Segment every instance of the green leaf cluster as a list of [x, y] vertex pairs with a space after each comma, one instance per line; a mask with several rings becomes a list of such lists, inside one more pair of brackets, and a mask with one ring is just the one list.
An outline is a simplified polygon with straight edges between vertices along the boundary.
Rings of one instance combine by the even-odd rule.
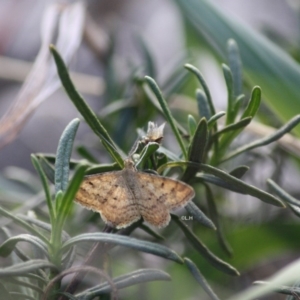
[[[173, 262], [188, 270], [205, 291], [211, 299], [219, 299], [198, 268], [197, 264], [190, 259], [181, 255], [162, 243], [168, 243], [168, 239], [145, 224], [141, 220], [120, 231], [104, 225], [101, 232], [81, 233], [71, 237], [67, 230], [69, 222], [76, 222], [73, 204], [74, 198], [85, 175], [123, 169], [128, 147], [118, 143], [109, 132], [101, 118], [101, 114], [96, 114], [78, 92], [73, 84], [63, 60], [55, 48], [50, 46], [63, 87], [81, 116], [98, 138], [111, 158], [111, 163], [107, 164], [99, 163], [88, 147], [80, 146], [76, 149], [82, 160], [71, 160], [73, 146], [80, 119], [75, 119], [68, 124], [61, 137], [55, 155], [43, 154], [32, 155], [32, 162], [40, 178], [47, 207], [48, 217], [43, 221], [30, 216], [16, 215], [1, 207], [0, 214], [28, 232], [12, 236], [7, 227], [1, 228], [6, 239], [0, 246], [0, 256], [5, 257], [16, 255], [17, 261], [10, 266], [0, 269], [0, 278], [9, 282], [9, 286], [0, 285], [0, 292], [12, 298], [15, 292], [10, 286], [18, 286], [17, 294], [29, 299], [90, 299], [109, 294], [115, 299], [120, 289], [138, 284], [142, 282], [170, 280], [170, 276], [165, 272], [155, 269], [140, 269], [115, 277], [111, 276], [105, 266], [107, 254], [116, 246], [135, 251], [148, 253]], [[239, 147], [235, 148], [234, 142], [257, 114], [261, 99], [261, 91], [258, 85], [254, 87], [246, 105], [242, 105], [244, 97], [241, 93], [241, 64], [237, 45], [232, 41], [228, 42], [229, 66], [222, 65], [227, 91], [227, 112], [216, 112], [210, 91], [201, 72], [193, 65], [186, 63], [185, 67], [189, 72], [182, 70], [183, 76], [174, 75], [173, 81], [181, 83], [192, 74], [199, 82], [194, 96], [198, 109], [197, 114], [186, 116], [186, 123], [176, 118], [165, 97], [177, 90], [169, 82], [163, 92], [154, 78], [155, 70], [150, 53], [141, 40], [149, 71], [153, 77], [135, 75], [132, 83], [139, 92], [141, 101], [146, 101], [151, 110], [144, 123], [155, 113], [159, 113], [164, 119], [169, 127], [179, 150], [168, 149], [161, 145], [161, 137], [152, 141], [150, 135], [138, 129], [139, 136], [127, 155], [134, 159], [137, 168], [141, 171], [150, 171], [163, 176], [171, 176], [175, 173], [179, 179], [193, 186], [196, 192], [196, 198], [186, 206], [186, 212], [196, 221], [189, 227], [178, 215], [172, 214], [171, 230], [181, 232], [183, 241], [187, 241], [196, 253], [212, 267], [230, 276], [239, 276], [238, 270], [211, 251], [195, 232], [198, 224], [203, 225], [203, 230], [210, 230], [217, 240], [225, 255], [232, 256], [232, 250], [225, 236], [213, 187], [217, 186], [224, 191], [232, 191], [239, 194], [253, 196], [266, 203], [279, 207], [289, 206], [299, 216], [299, 201], [289, 196], [272, 181], [268, 181], [276, 196], [245, 182], [242, 178], [248, 170], [248, 166], [240, 165], [229, 171], [221, 164], [243, 153], [276, 141], [300, 122], [300, 116], [295, 117], [271, 135]], [[88, 273], [94, 273], [104, 278], [104, 282], [80, 291], [78, 287]], [[109, 104], [103, 109], [108, 115], [135, 104], [127, 99]], [[88, 247], [93, 244], [89, 249], [84, 262], [80, 268], [74, 266], [78, 258], [78, 253], [82, 247]], [[138, 229], [143, 230], [153, 241], [128, 236], [135, 233]], [[32, 258], [19, 246], [20, 242], [30, 244], [34, 254]], [[91, 267], [97, 255], [103, 260], [103, 268]], [[67, 287], [62, 284], [63, 277], [74, 274]], [[207, 200], [206, 207], [199, 200], [200, 196]]]

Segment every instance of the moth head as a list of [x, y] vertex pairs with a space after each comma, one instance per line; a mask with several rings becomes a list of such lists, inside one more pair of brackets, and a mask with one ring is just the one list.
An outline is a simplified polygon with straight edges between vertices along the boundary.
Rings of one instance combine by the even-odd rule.
[[131, 158], [128, 158], [124, 160], [124, 165], [125, 169], [127, 169], [136, 170], [134, 162]]

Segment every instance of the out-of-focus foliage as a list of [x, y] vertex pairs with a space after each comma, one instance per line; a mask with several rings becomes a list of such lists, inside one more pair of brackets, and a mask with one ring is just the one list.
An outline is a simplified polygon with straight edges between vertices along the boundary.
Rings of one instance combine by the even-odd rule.
[[[219, 9], [211, 1], [203, 0], [176, 0], [186, 21], [196, 30], [187, 32], [192, 35], [195, 32], [201, 36], [201, 41], [205, 40], [216, 55], [220, 57], [224, 60], [226, 56], [226, 43], [228, 39], [234, 39], [239, 46], [243, 65], [243, 71], [246, 81], [251, 85], [259, 85], [263, 91], [264, 99], [272, 110], [283, 122], [287, 121], [300, 111], [299, 89], [300, 83], [300, 69], [299, 65], [290, 55], [259, 33], [248, 27]], [[300, 128], [295, 128], [295, 132], [299, 137], [300, 133]]]

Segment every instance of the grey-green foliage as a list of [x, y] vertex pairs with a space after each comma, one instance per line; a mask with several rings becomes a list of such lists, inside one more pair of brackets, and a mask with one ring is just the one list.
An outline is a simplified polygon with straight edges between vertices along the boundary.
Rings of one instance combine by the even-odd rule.
[[[169, 275], [162, 271], [150, 269], [137, 270], [111, 279], [103, 269], [83, 267], [81, 271], [73, 265], [78, 263], [77, 249], [88, 249], [84, 263], [92, 265], [96, 257], [105, 261], [106, 254], [116, 247], [131, 249], [130, 253], [146, 252], [158, 257], [170, 260], [189, 270], [191, 274], [203, 288], [211, 299], [218, 299], [195, 263], [188, 258], [184, 258], [169, 247], [168, 237], [145, 225], [141, 220], [124, 229], [117, 230], [104, 225], [102, 232], [88, 233], [86, 223], [79, 228], [73, 206], [73, 200], [84, 176], [88, 174], [119, 170], [124, 166], [126, 146], [118, 144], [114, 139], [115, 134], [106, 128], [105, 123], [89, 106], [73, 85], [66, 67], [55, 47], [50, 46], [56, 63], [59, 75], [66, 92], [77, 109], [111, 156], [112, 162], [108, 164], [100, 163], [90, 151], [88, 145], [76, 147], [84, 160], [72, 160], [71, 156], [79, 119], [74, 119], [66, 128], [59, 142], [56, 155], [42, 154], [32, 155], [32, 162], [41, 180], [48, 213], [45, 221], [38, 220], [33, 216], [17, 215], [0, 206], [0, 214], [28, 232], [12, 236], [6, 233], [6, 239], [0, 246], [0, 255], [5, 258], [17, 254], [18, 261], [0, 270], [0, 276], [11, 282], [8, 287], [0, 285], [4, 294], [13, 295], [12, 286], [18, 285], [17, 292], [28, 298], [43, 299], [43, 291], [56, 297], [63, 295], [70, 299], [89, 299], [102, 294], [112, 293], [112, 298], [118, 289], [153, 280], [169, 280]], [[197, 190], [205, 191], [186, 206], [186, 210], [194, 219], [193, 226], [188, 226], [176, 215], [172, 215], [171, 230], [181, 231], [183, 242], [188, 242], [200, 259], [205, 261], [213, 268], [232, 276], [238, 276], [240, 271], [213, 253], [194, 231], [198, 224], [204, 225], [213, 235], [215, 230], [219, 244], [227, 255], [232, 255], [232, 250], [226, 239], [212, 187], [217, 186], [236, 193], [250, 195], [270, 204], [280, 207], [288, 205], [295, 209], [299, 207], [298, 202], [287, 196], [270, 181], [277, 197], [245, 182], [242, 178], [249, 168], [241, 165], [230, 172], [220, 168], [220, 163], [236, 155], [234, 150], [229, 150], [234, 140], [248, 125], [255, 116], [259, 108], [261, 93], [258, 86], [253, 89], [248, 104], [244, 110], [241, 109], [241, 76], [239, 59], [237, 45], [231, 41], [229, 52], [230, 56], [230, 67], [224, 65], [223, 69], [228, 92], [228, 106], [227, 113], [215, 111], [210, 91], [203, 76], [197, 68], [190, 64], [184, 66], [198, 79], [199, 86], [196, 90], [196, 99], [199, 109], [198, 114], [186, 116], [187, 124], [182, 124], [175, 118], [159, 85], [152, 76], [140, 77], [135, 74], [131, 82], [140, 93], [142, 100], [147, 102], [149, 113], [141, 125], [145, 126], [157, 113], [163, 116], [170, 127], [181, 153], [175, 153], [173, 148], [161, 146], [160, 140], [148, 140], [143, 135], [139, 137], [130, 154], [135, 159], [137, 168], [141, 171], [147, 169], [165, 176], [171, 176], [176, 169], [180, 179], [192, 185]], [[296, 117], [275, 134], [244, 146], [242, 150], [245, 151], [271, 143], [298, 124], [300, 117]], [[88, 272], [94, 272], [106, 278], [102, 284], [87, 288], [79, 293], [77, 288]], [[136, 119], [121, 114], [121, 108], [131, 109], [132, 102], [124, 99], [106, 113], [119, 113], [126, 118], [128, 126], [135, 124]], [[128, 236], [135, 233], [136, 229], [141, 229], [152, 237], [151, 241]], [[148, 58], [147, 62], [148, 68], [154, 74], [153, 61], [143, 43], [143, 50]], [[29, 257], [19, 246], [19, 242], [26, 242], [33, 250]], [[67, 287], [62, 288], [61, 283], [65, 275], [74, 274]], [[226, 114], [225, 126], [220, 129], [219, 120]], [[203, 202], [199, 201], [201, 197], [206, 198], [208, 205], [203, 209]], [[72, 230], [72, 224], [78, 230], [70, 236], [67, 229]], [[16, 281], [18, 277], [25, 277], [27, 281], [22, 282]], [[166, 87], [166, 90], [176, 92], [175, 88]], [[166, 245], [160, 245], [165, 238]], [[54, 182], [56, 191], [51, 188]], [[88, 224], [91, 220], [85, 220]]]

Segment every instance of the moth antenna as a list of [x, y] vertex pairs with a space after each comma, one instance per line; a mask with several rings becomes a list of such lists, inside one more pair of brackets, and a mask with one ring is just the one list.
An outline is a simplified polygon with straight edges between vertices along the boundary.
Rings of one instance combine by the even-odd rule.
[[128, 158], [131, 158], [131, 160], [133, 155], [134, 155], [138, 148], [140, 140], [141, 139], [137, 138], [134, 143], [130, 151], [129, 150]]

